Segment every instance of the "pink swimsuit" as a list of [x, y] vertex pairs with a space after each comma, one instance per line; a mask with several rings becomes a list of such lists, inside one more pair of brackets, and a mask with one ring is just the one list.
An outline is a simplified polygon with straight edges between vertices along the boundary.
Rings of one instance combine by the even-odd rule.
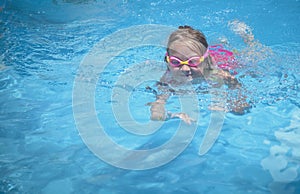
[[212, 45], [208, 47], [210, 56], [211, 56], [213, 60], [217, 65], [219, 67], [226, 70], [231, 70], [237, 67], [238, 66], [235, 58], [233, 52], [227, 50], [220, 44], [216, 44], [218, 45]]

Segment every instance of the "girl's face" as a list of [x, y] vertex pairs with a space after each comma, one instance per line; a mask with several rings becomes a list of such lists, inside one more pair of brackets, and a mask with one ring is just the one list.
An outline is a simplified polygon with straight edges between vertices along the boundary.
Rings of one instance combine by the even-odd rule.
[[[174, 66], [169, 63], [167, 63], [169, 69], [174, 76], [179, 79], [183, 79], [189, 81], [193, 80], [194, 79], [203, 75], [203, 66], [201, 66], [201, 63], [197, 66], [186, 64], [187, 63], [181, 64], [177, 67]], [[200, 55], [191, 49], [186, 45], [181, 43], [174, 42], [169, 46], [169, 50], [168, 53], [169, 57], [175, 57], [181, 61], [186, 61], [190, 60], [190, 63], [193, 59], [193, 57], [201, 57]]]

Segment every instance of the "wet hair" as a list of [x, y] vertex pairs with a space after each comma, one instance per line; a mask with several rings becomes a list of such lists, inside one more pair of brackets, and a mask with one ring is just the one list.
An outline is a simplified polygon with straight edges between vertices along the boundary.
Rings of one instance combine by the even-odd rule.
[[[179, 26], [177, 30], [172, 33], [169, 37], [167, 47], [167, 52], [169, 52], [171, 45], [176, 42], [179, 42], [184, 45], [188, 47], [193, 51], [201, 56], [206, 52], [208, 48], [208, 44], [205, 36], [201, 31], [193, 29], [192, 27], [185, 25], [183, 26]], [[207, 57], [203, 62], [205, 66], [205, 69], [211, 69], [212, 63], [211, 57]]]
[[192, 38], [198, 41], [205, 46], [206, 49], [208, 47], [208, 43], [207, 43], [205, 35], [200, 31], [198, 30], [196, 30], [189, 26], [185, 25], [186, 26], [179, 26], [178, 29], [187, 31], [191, 36], [191, 38]]

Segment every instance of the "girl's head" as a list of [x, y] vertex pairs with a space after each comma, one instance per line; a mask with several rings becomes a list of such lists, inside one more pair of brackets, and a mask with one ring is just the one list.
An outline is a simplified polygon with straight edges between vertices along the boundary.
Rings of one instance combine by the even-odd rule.
[[205, 71], [206, 70], [211, 68], [211, 60], [208, 54], [208, 45], [204, 34], [197, 30], [196, 30], [189, 26], [179, 26], [179, 28], [171, 34], [168, 41], [166, 58], [169, 70], [174, 73], [183, 75], [191, 79], [203, 76]]

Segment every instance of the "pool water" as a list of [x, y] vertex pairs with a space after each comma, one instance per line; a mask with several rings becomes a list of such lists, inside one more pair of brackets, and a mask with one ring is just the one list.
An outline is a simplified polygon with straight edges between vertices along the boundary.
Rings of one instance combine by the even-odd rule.
[[[0, 193], [211, 193], [300, 193], [300, 95], [299, 91], [300, 79], [300, 48], [299, 44], [300, 34], [300, 2], [296, 0], [285, 1], [275, 0], [251, 1], [246, 2], [194, 0], [182, 1], [171, 0], [149, 1], [45, 0], [0, 0], [0, 112]], [[148, 26], [149, 24], [167, 26], [173, 29], [180, 25], [190, 25], [204, 32], [210, 44], [225, 42], [228, 48], [239, 50], [239, 59], [244, 65], [237, 69], [237, 78], [243, 84], [249, 102], [252, 106], [248, 113], [241, 115], [226, 113], [221, 131], [212, 147], [203, 155], [198, 154], [199, 148], [204, 139], [212, 114], [208, 107], [210, 103], [210, 95], [203, 93], [198, 96], [199, 109], [197, 113], [199, 118], [193, 138], [184, 150], [176, 157], [162, 165], [138, 170], [120, 168], [107, 163], [88, 147], [78, 126], [80, 115], [74, 113], [79, 105], [74, 99], [74, 89], [80, 77], [80, 69], [98, 43], [123, 30], [138, 26]], [[173, 135], [180, 124], [180, 120], [169, 120], [163, 124], [159, 130], [150, 135], [132, 135], [125, 131], [117, 121], [116, 116], [127, 116], [121, 92], [131, 93], [126, 102], [132, 118], [140, 124], [149, 123], [149, 102], [155, 101], [155, 95], [145, 88], [150, 85], [153, 89], [165, 69], [163, 59], [165, 51], [162, 45], [144, 45], [135, 47], [130, 44], [130, 37], [120, 36], [112, 42], [128, 48], [119, 53], [109, 53], [113, 56], [95, 81], [94, 107], [99, 122], [105, 131], [115, 142], [129, 149], [150, 149], [163, 145]], [[231, 22], [239, 20], [250, 26], [257, 42], [256, 48], [249, 49], [231, 27]], [[168, 111], [179, 112], [182, 108], [180, 96], [172, 96], [167, 105]], [[137, 162], [135, 157], [128, 157], [125, 164]], [[91, 94], [82, 89], [81, 95], [86, 98]], [[154, 155], [152, 160], [157, 162], [163, 155]], [[156, 34], [147, 38], [165, 38]], [[103, 50], [107, 52], [117, 48], [108, 47]], [[118, 153], [107, 149], [112, 157]], [[147, 76], [151, 77], [145, 82], [140, 81]], [[137, 127], [130, 122], [128, 128]], [[91, 125], [87, 121], [86, 128]]]

